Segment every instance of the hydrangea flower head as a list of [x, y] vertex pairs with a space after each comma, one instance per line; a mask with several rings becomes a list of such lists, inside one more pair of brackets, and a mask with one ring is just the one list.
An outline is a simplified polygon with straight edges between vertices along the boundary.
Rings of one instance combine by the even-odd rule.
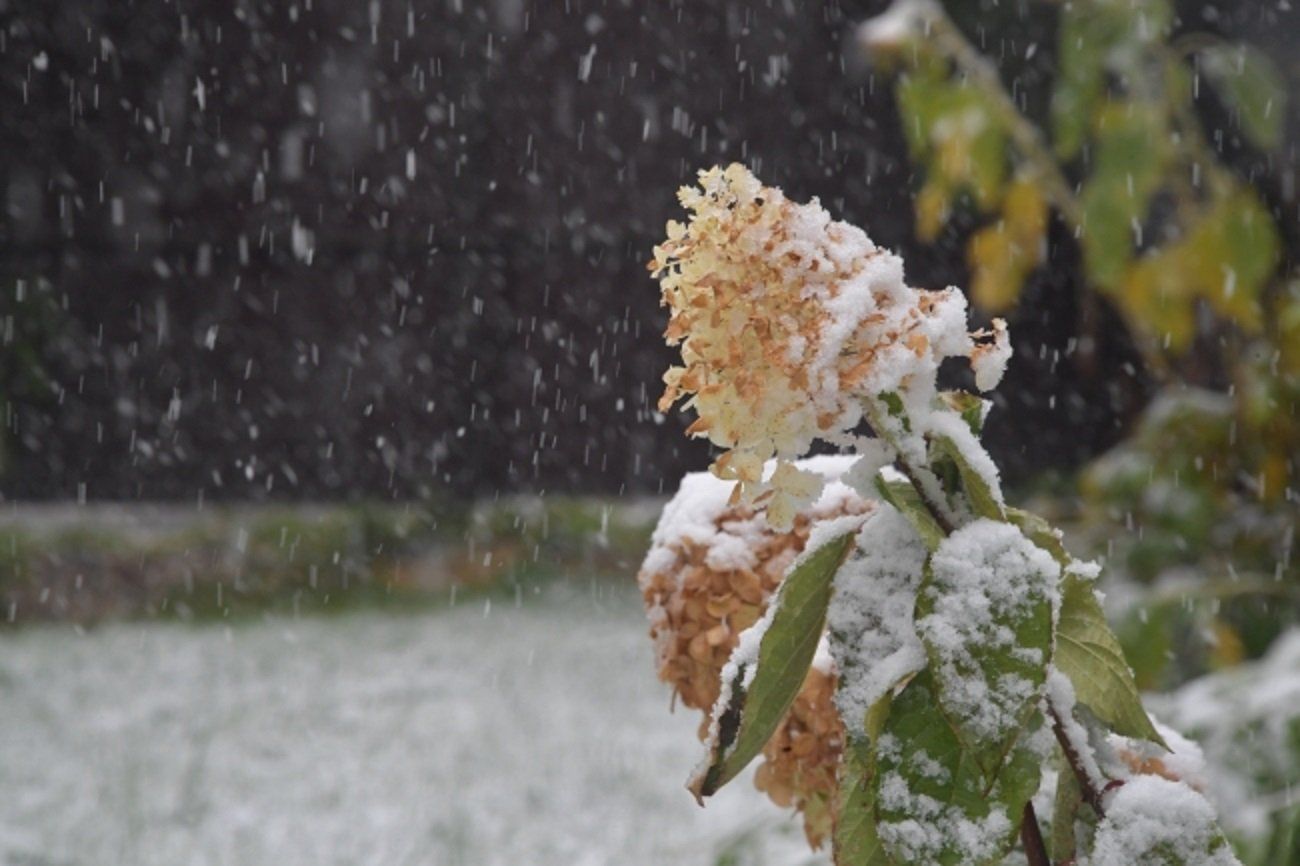
[[700, 171], [698, 186], [682, 187], [678, 198], [691, 215], [687, 223], [669, 222], [666, 241], [655, 248], [650, 268], [661, 283], [663, 302], [671, 312], [665, 339], [681, 348], [682, 365], [669, 369], [659, 408], [664, 412], [683, 396], [698, 415], [687, 433], [707, 437], [725, 451], [711, 467], [718, 477], [736, 481], [735, 500], [765, 503], [772, 524], [786, 528], [796, 512], [820, 492], [821, 480], [791, 466], [791, 461], [807, 453], [816, 439], [839, 445], [854, 444], [867, 399], [893, 393], [905, 401], [932, 400], [940, 361], [952, 355], [972, 358], [981, 390], [995, 385], [1008, 351], [1003, 328], [995, 331], [993, 345], [978, 343], [966, 330], [966, 301], [958, 290], [924, 291], [905, 285], [901, 258], [876, 246], [860, 228], [832, 219], [816, 199], [804, 205], [789, 200], [778, 188], [766, 187], [742, 164]]

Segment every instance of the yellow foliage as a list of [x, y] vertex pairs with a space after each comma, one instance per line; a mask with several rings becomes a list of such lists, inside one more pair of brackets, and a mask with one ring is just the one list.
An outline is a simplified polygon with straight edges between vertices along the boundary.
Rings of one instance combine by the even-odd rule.
[[945, 185], [932, 177], [925, 184], [917, 196], [915, 206], [918, 238], [928, 243], [934, 241], [948, 218], [950, 207], [950, 197]]
[[1238, 186], [1202, 210], [1182, 239], [1154, 250], [1130, 265], [1122, 277], [1116, 298], [1135, 330], [1161, 341], [1162, 347], [1177, 354], [1187, 349], [1195, 335], [1196, 302], [1203, 299], [1222, 317], [1247, 333], [1259, 332], [1263, 322], [1262, 291], [1275, 266], [1279, 242], [1276, 229], [1254, 190]]
[[1000, 313], [1016, 305], [1025, 279], [1042, 260], [1043, 241], [1047, 225], [1047, 205], [1039, 186], [1027, 178], [1021, 177], [1008, 187], [1002, 202], [1002, 220], [980, 230], [970, 239], [967, 249], [967, 261], [972, 273], [972, 300], [983, 310], [992, 314]]

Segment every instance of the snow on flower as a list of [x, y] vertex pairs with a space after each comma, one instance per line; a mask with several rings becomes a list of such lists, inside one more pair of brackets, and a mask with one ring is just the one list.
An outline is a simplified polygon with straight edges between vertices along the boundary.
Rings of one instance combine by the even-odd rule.
[[[680, 489], [664, 509], [638, 578], [651, 624], [660, 678], [672, 685], [675, 697], [688, 707], [705, 711], [700, 737], [708, 731], [708, 711], [719, 701], [723, 668], [731, 660], [742, 635], [765, 614], [769, 600], [796, 559], [809, 546], [814, 529], [846, 519], [865, 519], [877, 508], [839, 480], [857, 456], [811, 457], [791, 467], [826, 482], [818, 501], [794, 515], [790, 532], [777, 532], [759, 508], [728, 504], [730, 485], [705, 472], [685, 476]], [[800, 809], [810, 843], [818, 844], [828, 832], [844, 731], [833, 702], [838, 677], [828, 653], [821, 651], [785, 719], [764, 749], [764, 762], [756, 769], [755, 784], [780, 806]]]
[[[667, 371], [661, 411], [683, 397], [698, 416], [687, 432], [708, 438], [725, 451], [710, 468], [720, 478], [736, 482], [732, 501], [754, 503], [770, 500], [768, 518], [784, 529], [801, 506], [816, 499], [822, 480], [789, 464], [819, 440], [839, 445], [856, 444], [853, 432], [863, 419], [865, 400], [895, 393], [909, 405], [926, 406], [933, 397], [939, 364], [947, 357], [971, 358], [981, 389], [995, 386], [1010, 350], [1000, 322], [991, 332], [968, 334], [966, 300], [956, 288], [928, 292], [905, 285], [901, 258], [876, 246], [860, 228], [832, 219], [816, 199], [804, 205], [791, 202], [779, 189], [765, 186], [742, 165], [700, 171], [698, 185], [681, 188], [679, 200], [691, 213], [688, 223], [669, 222], [666, 241], [655, 248], [650, 268], [661, 283], [663, 303], [671, 309], [666, 341], [681, 348], [682, 364]], [[778, 465], [768, 475], [763, 467], [773, 457]]]

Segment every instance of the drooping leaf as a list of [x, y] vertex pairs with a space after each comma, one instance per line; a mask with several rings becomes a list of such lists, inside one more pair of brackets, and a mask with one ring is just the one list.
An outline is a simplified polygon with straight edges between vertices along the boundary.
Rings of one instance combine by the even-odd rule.
[[[755, 660], [748, 660], [733, 672], [727, 704], [715, 709], [714, 736], [709, 744], [709, 763], [698, 772], [688, 785], [699, 799], [711, 795], [737, 775], [763, 748], [791, 706], [805, 680], [823, 630], [835, 574], [853, 545], [853, 532], [837, 536], [803, 557], [784, 579], [773, 601], [766, 629], [762, 634]], [[750, 663], [757, 664], [747, 685]], [[745, 652], [746, 644], [743, 638], [736, 652]]]
[[889, 713], [891, 698], [886, 695], [868, 711], [865, 721], [866, 740], [851, 739], [845, 749], [840, 771], [839, 811], [833, 838], [833, 855], [836, 866], [892, 866], [893, 862], [881, 843], [877, 832], [874, 805], [874, 777], [876, 770], [876, 743]]
[[919, 239], [928, 243], [937, 239], [951, 212], [953, 193], [946, 181], [938, 177], [928, 177], [915, 198], [916, 232]]
[[1199, 68], [1229, 106], [1239, 117], [1242, 131], [1253, 144], [1262, 149], [1273, 149], [1281, 143], [1285, 113], [1286, 90], [1283, 77], [1267, 54], [1249, 45], [1241, 44], [1215, 43], [1198, 52]]
[[1167, 746], [1153, 725], [1143, 706], [1133, 676], [1117, 639], [1107, 623], [1090, 581], [1071, 573], [1061, 584], [1061, 606], [1057, 629], [1057, 641], [1054, 665], [1073, 683], [1077, 698], [1117, 733]]
[[1108, 801], [1105, 817], [1099, 822], [1091, 841], [1091, 855], [1087, 862], [1102, 864], [1140, 864], [1144, 866], [1241, 866], [1216, 821], [1214, 809], [1206, 799], [1183, 782], [1171, 780], [1156, 774], [1139, 774], [1126, 781]]
[[996, 773], [1020, 735], [1043, 690], [1052, 648], [1052, 592], [1059, 578], [1060, 566], [1012, 525], [985, 518], [957, 530], [934, 552], [916, 604], [916, 626], [929, 659], [939, 706], [967, 750], [990, 775]]
[[878, 837], [888, 854], [901, 864], [941, 864], [945, 866], [979, 866], [1000, 861], [1013, 846], [1024, 805], [1037, 789], [1041, 774], [1037, 757], [1018, 748], [996, 776], [988, 777], [973, 755], [964, 748], [937, 705], [934, 684], [927, 671], [914, 678], [894, 700], [879, 740], [874, 790]]
[[882, 474], [875, 477], [875, 485], [882, 498], [905, 516], [930, 550], [936, 549], [946, 535], [935, 520], [916, 489], [909, 481], [901, 479], [888, 479]]
[[843, 718], [846, 736], [857, 740], [871, 737], [867, 718], [879, 702], [928, 663], [914, 627], [915, 602], [929, 550], [908, 521], [897, 509], [883, 503], [864, 523], [856, 538], [856, 547], [837, 574], [831, 606], [828, 611], [826, 637], [838, 671], [836, 706]]

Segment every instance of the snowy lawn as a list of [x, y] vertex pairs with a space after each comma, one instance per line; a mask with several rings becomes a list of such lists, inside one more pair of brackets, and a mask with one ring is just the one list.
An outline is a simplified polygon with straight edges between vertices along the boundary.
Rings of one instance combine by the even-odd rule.
[[407, 617], [363, 612], [342, 617], [190, 627], [174, 624], [120, 624], [79, 634], [68, 627], [33, 627], [0, 637], [0, 862], [8, 866], [44, 864], [277, 864], [445, 864], [530, 866], [604, 864], [801, 864], [808, 860], [799, 829], [744, 782], [729, 788], [702, 811], [682, 786], [698, 755], [694, 713], [669, 714], [667, 688], [656, 682], [641, 610], [630, 592], [555, 590], [518, 608], [497, 598]]

